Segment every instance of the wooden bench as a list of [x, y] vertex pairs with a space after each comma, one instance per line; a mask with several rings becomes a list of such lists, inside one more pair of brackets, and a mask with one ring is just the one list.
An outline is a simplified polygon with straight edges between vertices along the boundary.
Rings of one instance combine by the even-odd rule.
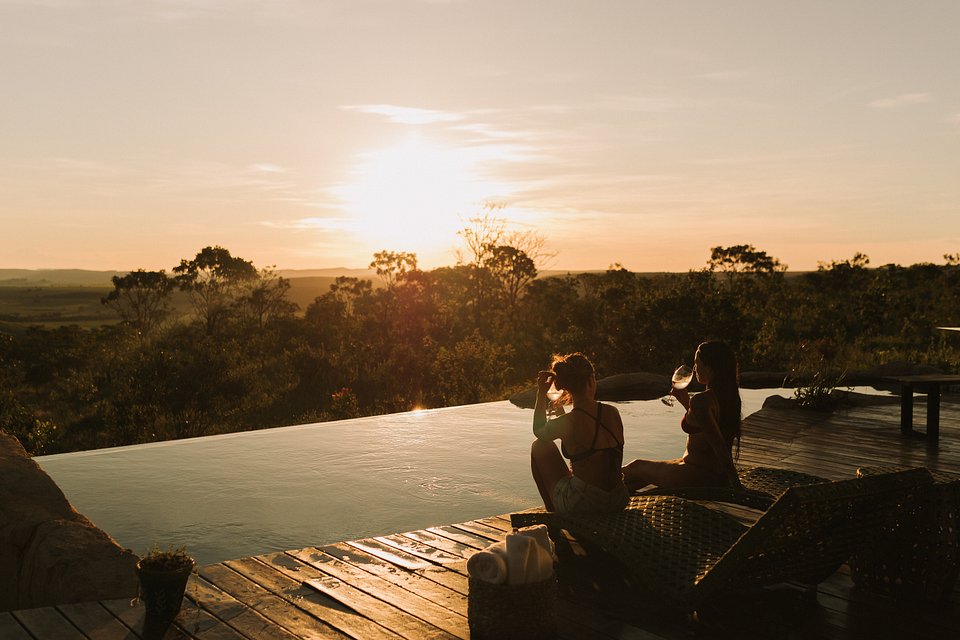
[[960, 385], [960, 375], [945, 375], [933, 374], [890, 377], [885, 379], [899, 384], [901, 389], [901, 433], [905, 436], [921, 435], [913, 431], [913, 394], [914, 390], [925, 392], [927, 396], [926, 437], [932, 444], [937, 442], [939, 437], [939, 422], [941, 391], [941, 385]]

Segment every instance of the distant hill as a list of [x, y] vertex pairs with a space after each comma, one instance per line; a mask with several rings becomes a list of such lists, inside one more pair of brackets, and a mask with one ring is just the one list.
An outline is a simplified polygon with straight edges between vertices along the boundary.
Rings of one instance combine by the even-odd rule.
[[[62, 287], [66, 286], [81, 287], [112, 287], [111, 279], [115, 276], [123, 276], [130, 271], [105, 271], [74, 269], [0, 269], [0, 287]], [[376, 271], [365, 269], [330, 268], [326, 269], [280, 269], [276, 272], [286, 279], [307, 278], [326, 278], [332, 283], [336, 277], [345, 276], [377, 280]]]
[[331, 281], [337, 277], [343, 276], [354, 277], [362, 279], [377, 279], [376, 271], [367, 269], [333, 268], [328, 268], [324, 269], [277, 269], [277, 274], [284, 278], [290, 279], [299, 278], [330, 278]]
[[[0, 287], [103, 287], [112, 288], [111, 277], [125, 275], [129, 271], [103, 271], [76, 269], [0, 269]], [[324, 294], [336, 277], [345, 276], [372, 280], [376, 286], [381, 283], [374, 270], [337, 267], [321, 269], [277, 269], [278, 275], [290, 280], [293, 285], [314, 289], [320, 288]], [[591, 273], [603, 274], [606, 270], [568, 270], [552, 269], [539, 272], [541, 277], [563, 276], [568, 274]], [[638, 276], [652, 277], [668, 275], [664, 272], [637, 272]], [[786, 277], [794, 277], [805, 272], [786, 272]]]
[[114, 271], [99, 271], [76, 269], [43, 269], [39, 270], [19, 269], [0, 269], [0, 286], [15, 287], [34, 287], [38, 286], [111, 287], [111, 280], [113, 276], [121, 276], [128, 272]]

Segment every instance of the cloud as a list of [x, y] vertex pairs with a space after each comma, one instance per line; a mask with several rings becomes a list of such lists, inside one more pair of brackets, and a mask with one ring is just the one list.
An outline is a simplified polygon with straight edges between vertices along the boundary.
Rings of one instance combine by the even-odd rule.
[[896, 109], [911, 105], [929, 103], [933, 101], [933, 97], [930, 93], [914, 92], [891, 97], [878, 99], [869, 103], [868, 106], [872, 108], [885, 109]]
[[320, 230], [337, 231], [350, 230], [353, 223], [349, 218], [339, 217], [307, 217], [298, 219], [277, 221], [273, 220], [265, 220], [261, 222], [262, 225], [270, 228], [292, 230]]
[[729, 69], [727, 70], [722, 70], [700, 74], [699, 77], [708, 80], [720, 82], [733, 81], [744, 79], [748, 76], [748, 72], [743, 69]]
[[258, 163], [249, 166], [249, 169], [254, 172], [271, 173], [283, 173], [288, 172], [286, 168], [281, 166], [269, 163]]
[[372, 105], [354, 105], [342, 106], [341, 109], [345, 110], [384, 116], [390, 121], [395, 123], [417, 125], [459, 121], [464, 119], [463, 115], [458, 113], [385, 104], [376, 104]]

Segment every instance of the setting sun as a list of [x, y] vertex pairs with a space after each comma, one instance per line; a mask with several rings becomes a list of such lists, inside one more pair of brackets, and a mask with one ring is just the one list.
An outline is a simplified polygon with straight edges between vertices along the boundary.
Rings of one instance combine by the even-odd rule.
[[412, 134], [399, 144], [358, 154], [352, 182], [333, 189], [334, 194], [341, 199], [348, 219], [346, 226], [373, 248], [386, 248], [423, 253], [437, 252], [453, 244], [456, 231], [462, 227], [464, 218], [480, 208], [484, 201], [504, 195], [503, 188], [483, 178], [480, 162], [483, 158], [478, 149], [445, 147]]

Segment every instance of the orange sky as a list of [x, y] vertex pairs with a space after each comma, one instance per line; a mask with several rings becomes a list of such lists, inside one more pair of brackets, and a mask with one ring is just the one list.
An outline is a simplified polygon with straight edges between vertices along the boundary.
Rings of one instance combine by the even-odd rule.
[[960, 3], [951, 0], [772, 3], [765, 0], [577, 2], [458, 0], [0, 0], [0, 236], [0, 268], [168, 269], [206, 245], [219, 244], [260, 266], [287, 268], [363, 267], [380, 248], [416, 252], [424, 268], [453, 263], [458, 229], [487, 202], [498, 202], [517, 229], [538, 229], [556, 255], [552, 269], [602, 269], [617, 261], [637, 271], [684, 270], [704, 266], [711, 246], [752, 243], [799, 271], [864, 251], [873, 264], [935, 262], [960, 250], [960, 49]]

